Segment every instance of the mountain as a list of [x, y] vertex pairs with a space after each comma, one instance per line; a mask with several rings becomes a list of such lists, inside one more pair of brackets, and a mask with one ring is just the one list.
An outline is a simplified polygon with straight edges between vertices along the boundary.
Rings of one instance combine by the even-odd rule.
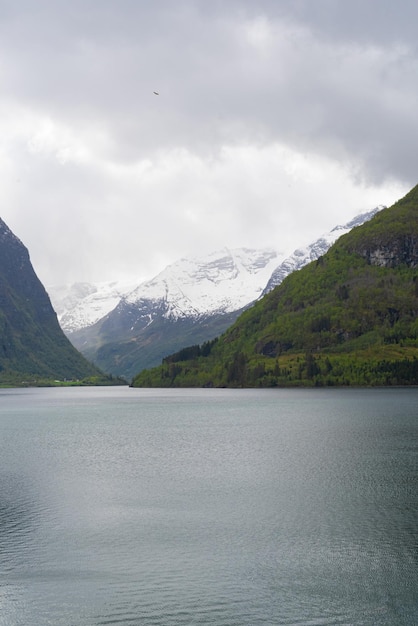
[[418, 186], [392, 207], [381, 210], [370, 220], [340, 237], [326, 253], [300, 270], [287, 276], [282, 283], [244, 312], [225, 333], [208, 344], [191, 346], [167, 357], [159, 368], [139, 373], [133, 380], [133, 386], [243, 386], [418, 384]]
[[279, 257], [279, 253], [273, 250], [257, 250], [244, 248], [232, 250], [226, 248], [202, 258], [183, 259], [169, 266], [154, 279], [143, 284], [125, 298], [125, 302], [142, 308], [142, 303], [157, 302], [164, 310], [164, 316], [175, 320], [217, 313], [231, 313], [242, 308], [260, 296], [264, 285]]
[[153, 279], [145, 282], [123, 297], [113, 310], [92, 326], [75, 331], [68, 335], [75, 346], [104, 370], [130, 378], [140, 370], [159, 363], [164, 356], [191, 341], [204, 342], [218, 335], [231, 325], [241, 310], [261, 295], [263, 289], [278, 261], [284, 257], [273, 250], [225, 249], [202, 258], [182, 259], [168, 267]]
[[68, 379], [103, 378], [103, 374], [74, 348], [61, 329], [47, 293], [35, 273], [31, 264], [28, 251], [21, 241], [16, 237], [4, 222], [0, 218], [0, 384], [19, 384], [23, 381], [30, 382], [53, 379]]
[[[129, 378], [142, 369], [156, 365], [168, 354], [186, 345], [208, 341], [226, 330], [236, 319], [242, 311], [281, 281], [285, 276], [322, 255], [337, 238], [355, 226], [368, 220], [380, 209], [374, 209], [355, 218], [343, 226], [338, 226], [307, 247], [296, 250], [290, 257], [273, 250], [236, 249], [232, 250], [224, 249], [201, 258], [183, 259], [169, 266], [157, 276], [129, 292], [126, 287], [116, 283], [101, 285], [77, 284], [68, 289], [49, 289], [62, 327], [72, 342], [87, 357], [106, 371]], [[115, 308], [111, 310], [119, 296], [126, 291]]]

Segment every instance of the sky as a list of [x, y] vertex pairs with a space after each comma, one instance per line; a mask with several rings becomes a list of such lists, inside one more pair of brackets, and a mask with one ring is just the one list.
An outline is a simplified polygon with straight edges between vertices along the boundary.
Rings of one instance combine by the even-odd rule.
[[409, 0], [112, 0], [0, 0], [0, 216], [29, 250], [34, 269], [45, 286], [87, 281], [146, 280], [180, 258], [203, 255], [224, 247], [274, 248], [285, 253], [313, 241], [321, 234], [378, 205], [390, 206], [417, 184], [418, 118], [418, 2]]

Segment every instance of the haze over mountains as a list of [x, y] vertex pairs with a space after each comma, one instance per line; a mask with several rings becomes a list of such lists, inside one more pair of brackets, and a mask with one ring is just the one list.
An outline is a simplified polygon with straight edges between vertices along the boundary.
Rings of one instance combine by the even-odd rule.
[[186, 345], [208, 341], [226, 330], [243, 310], [282, 281], [284, 277], [325, 253], [329, 247], [338, 237], [368, 220], [379, 210], [377, 208], [356, 217], [347, 224], [336, 227], [308, 246], [299, 249], [289, 256], [276, 250], [224, 249], [202, 258], [182, 259], [168, 267], [156, 277], [135, 287], [113, 283], [97, 285], [79, 283], [68, 287], [48, 288], [62, 327], [75, 346], [89, 359], [106, 371], [129, 379], [142, 369], [158, 365], [163, 357]]

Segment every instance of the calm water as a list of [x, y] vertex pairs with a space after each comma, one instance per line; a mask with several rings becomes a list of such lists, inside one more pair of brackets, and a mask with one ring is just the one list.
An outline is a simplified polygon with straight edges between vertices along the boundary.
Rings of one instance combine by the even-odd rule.
[[342, 390], [156, 390], [95, 388], [91, 389], [0, 390], [0, 626], [193, 625], [241, 626], [272, 625], [418, 625], [418, 389]]

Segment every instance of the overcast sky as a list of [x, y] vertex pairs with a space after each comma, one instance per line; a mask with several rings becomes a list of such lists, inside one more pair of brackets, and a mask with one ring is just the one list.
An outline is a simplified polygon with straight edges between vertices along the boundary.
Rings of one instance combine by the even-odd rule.
[[106, 0], [0, 0], [0, 216], [28, 248], [36, 272], [45, 286], [70, 282], [149, 278], [180, 257], [203, 254], [224, 247], [270, 247], [290, 251], [361, 212], [382, 204], [391, 205], [417, 183], [418, 119], [418, 3], [414, 0]]

